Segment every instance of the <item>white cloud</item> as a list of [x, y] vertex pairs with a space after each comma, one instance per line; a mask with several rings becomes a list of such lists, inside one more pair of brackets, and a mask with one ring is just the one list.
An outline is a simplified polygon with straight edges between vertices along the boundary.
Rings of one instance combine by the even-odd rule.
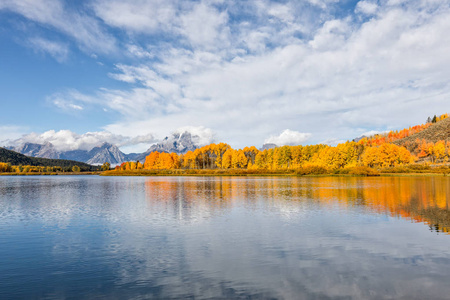
[[314, 39], [309, 42], [312, 48], [321, 51], [325, 50], [338, 49], [342, 49], [342, 48], [351, 32], [349, 23], [350, 21], [349, 19], [343, 20], [336, 19], [325, 22], [322, 28], [320, 28], [314, 37]]
[[63, 100], [55, 99], [51, 101], [56, 107], [65, 111], [80, 111], [84, 109], [82, 106], [68, 102], [67, 102]]
[[187, 37], [191, 45], [196, 46], [200, 46], [204, 48], [212, 48], [217, 45], [217, 41], [219, 41], [221, 46], [225, 43], [227, 43], [228, 36], [226, 25], [228, 17], [226, 12], [220, 12], [212, 7], [207, 5], [203, 2], [198, 3], [200, 4], [195, 5], [193, 9], [187, 13], [181, 16], [182, 34]]
[[146, 58], [153, 58], [154, 56], [155, 55], [150, 52], [145, 50], [141, 47], [137, 45], [131, 44], [127, 46], [127, 49], [130, 55], [134, 56], [141, 59]]
[[384, 134], [389, 132], [389, 130], [380, 131], [378, 130], [369, 130], [371, 131], [367, 131], [361, 134], [361, 136], [369, 137], [379, 134]]
[[81, 49], [88, 51], [92, 51], [106, 53], [113, 51], [116, 47], [114, 38], [106, 32], [95, 18], [91, 17], [86, 13], [81, 12], [69, 11], [64, 3], [58, 0], [24, 0], [20, 1], [10, 0], [4, 0], [0, 2], [0, 10], [8, 10], [19, 14], [30, 20], [45, 26], [49, 26], [53, 29], [63, 33], [71, 37], [79, 44]]
[[107, 131], [93, 132], [89, 132], [82, 134], [78, 134], [69, 130], [58, 130], [60, 131], [50, 130], [43, 133], [32, 133], [24, 135], [17, 139], [9, 140], [9, 145], [17, 146], [26, 143], [30, 143], [43, 144], [49, 142], [59, 151], [80, 150], [89, 150], [104, 143], [110, 143], [120, 147], [130, 146], [145, 143], [148, 145], [155, 142], [156, 140], [152, 134], [148, 134], [139, 136], [127, 136], [117, 135]]
[[275, 144], [279, 146], [290, 145], [300, 145], [311, 137], [311, 133], [303, 133], [286, 129], [280, 135], [276, 136], [272, 136], [268, 138], [263, 142], [266, 144]]
[[378, 6], [376, 3], [367, 1], [359, 1], [356, 6], [355, 10], [356, 12], [360, 12], [367, 15], [373, 15], [377, 12]]
[[176, 1], [166, 0], [134, 0], [130, 1], [114, 0], [98, 0], [92, 2], [92, 6], [97, 16], [101, 18], [108, 25], [125, 29], [131, 31], [150, 33], [156, 33], [162, 30], [163, 31], [170, 30], [177, 13], [176, 6]]
[[53, 106], [62, 111], [68, 113], [76, 113], [84, 110], [86, 105], [90, 105], [98, 101], [94, 98], [83, 94], [75, 90], [67, 90], [69, 91], [55, 93], [47, 97], [46, 101], [49, 105]]
[[44, 53], [47, 53], [57, 60], [58, 62], [62, 62], [66, 60], [69, 52], [69, 49], [67, 45], [63, 43], [52, 41], [42, 38], [31, 38], [29, 41], [31, 47], [32, 47], [37, 51]]
[[21, 136], [26, 133], [29, 129], [26, 127], [19, 126], [13, 125], [0, 125], [0, 147], [7, 146], [11, 145], [10, 144], [10, 140], [19, 138]]
[[135, 0], [125, 2], [116, 0], [110, 1], [98, 0], [93, 2], [92, 6], [97, 16], [103, 20], [108, 25], [124, 29], [130, 32], [134, 32], [152, 35], [158, 34], [162, 32], [169, 33], [175, 36], [184, 38], [186, 42], [195, 47], [199, 46], [205, 48], [213, 48], [226, 42], [228, 38], [228, 32], [226, 26], [228, 17], [226, 11], [219, 12], [214, 6], [214, 2], [201, 1], [197, 3], [186, 1], [153, 0], [149, 1]]
[[334, 138], [330, 138], [326, 140], [321, 142], [320, 144], [323, 144], [331, 146], [335, 146], [339, 144], [344, 143], [347, 141], [345, 140]]
[[[325, 21], [309, 44], [295, 42], [256, 54], [239, 54], [241, 59], [228, 60], [221, 52], [212, 52], [174, 48], [166, 49], [157, 62], [137, 65], [117, 65], [118, 72], [110, 76], [116, 79], [131, 83], [133, 87], [128, 90], [99, 90], [98, 101], [110, 109], [121, 112], [125, 118], [104, 128], [120, 134], [127, 131], [138, 132], [151, 128], [161, 135], [159, 127], [164, 124], [165, 130], [173, 130], [184, 125], [205, 126], [215, 131], [219, 140], [239, 146], [257, 145], [265, 135], [293, 127], [312, 133], [317, 143], [333, 137], [343, 141], [360, 135], [356, 128], [381, 128], [387, 124], [391, 126], [409, 126], [412, 118], [423, 120], [423, 114], [431, 115], [442, 110], [450, 93], [450, 84], [445, 80], [450, 74], [450, 36], [446, 34], [450, 29], [449, 9], [444, 7], [426, 12], [418, 4], [404, 9], [380, 7], [377, 17], [369, 20], [357, 27], [348, 18]], [[415, 107], [405, 114], [405, 107]]]
[[[281, 132], [286, 128], [295, 128], [302, 132], [311, 132], [316, 143], [333, 137], [336, 141], [351, 139], [360, 135], [360, 128], [385, 128], [389, 125], [398, 128], [411, 125], [411, 120], [423, 120], [425, 116], [437, 114], [448, 106], [450, 67], [450, 8], [442, 1], [427, 1], [411, 0], [406, 6], [399, 1], [360, 1], [349, 15], [333, 15], [339, 2], [332, 0], [289, 1], [283, 3], [268, 1], [146, 1], [142, 0], [124, 1], [92, 0], [90, 7], [103, 24], [93, 17], [82, 15], [83, 25], [94, 23], [92, 36], [108, 37], [106, 29], [112, 27], [126, 36], [123, 41], [125, 59], [117, 62], [115, 71], [108, 75], [122, 83], [99, 89], [88, 95], [72, 91], [51, 95], [48, 101], [66, 111], [78, 111], [97, 106], [109, 112], [120, 113], [122, 117], [103, 127], [114, 134], [125, 135], [129, 132], [142, 135], [150, 131], [159, 137], [186, 125], [207, 127], [215, 132], [219, 141], [224, 141], [236, 146], [255, 145], [274, 132]], [[54, 2], [47, 13], [43, 8], [43, 0], [30, 3], [33, 10], [12, 1], [3, 2], [0, 6], [16, 11], [37, 22], [54, 26], [65, 16], [73, 17], [60, 2]], [[74, 36], [69, 29], [61, 29], [69, 35]]]

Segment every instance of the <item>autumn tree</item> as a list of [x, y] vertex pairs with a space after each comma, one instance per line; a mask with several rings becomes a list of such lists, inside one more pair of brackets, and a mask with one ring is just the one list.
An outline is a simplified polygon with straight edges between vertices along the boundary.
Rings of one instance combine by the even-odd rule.
[[223, 155], [222, 162], [222, 168], [224, 169], [228, 169], [232, 167], [232, 161], [233, 153], [236, 151], [234, 150], [230, 148], [231, 149], [227, 149]]
[[237, 150], [239, 151], [233, 151], [231, 160], [231, 164], [233, 168], [246, 168], [248, 163], [247, 157], [245, 155], [244, 151], [241, 149]]
[[267, 156], [268, 150], [266, 149], [262, 151], [261, 151], [256, 155], [255, 160], [255, 166], [260, 169], [268, 169], [267, 162]]
[[144, 165], [144, 169], [153, 169], [157, 168], [157, 164], [159, 159], [159, 152], [157, 151], [153, 151], [155, 152], [152, 152], [146, 157]]
[[110, 170], [110, 163], [108, 162], [106, 162], [102, 165], [101, 170], [104, 171]]

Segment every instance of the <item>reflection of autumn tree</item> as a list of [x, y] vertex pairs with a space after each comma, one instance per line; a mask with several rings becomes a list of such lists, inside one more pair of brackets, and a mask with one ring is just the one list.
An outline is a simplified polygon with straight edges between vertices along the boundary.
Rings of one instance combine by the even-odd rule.
[[300, 207], [304, 205], [318, 205], [325, 208], [338, 206], [345, 210], [356, 207], [367, 210], [371, 213], [378, 213], [425, 223], [434, 229], [448, 233], [450, 229], [450, 209], [447, 197], [450, 193], [449, 179], [445, 177], [413, 177], [386, 177], [372, 178], [350, 177], [324, 177], [310, 178], [298, 177], [280, 178], [274, 177], [246, 179], [231, 177], [211, 177], [200, 180], [185, 178], [155, 179], [149, 178], [146, 182], [146, 193], [149, 204], [154, 205], [164, 205], [169, 210], [178, 213], [182, 210], [182, 215], [186, 217], [201, 213], [196, 211], [205, 211], [209, 213], [226, 209], [233, 205], [256, 205], [259, 200], [269, 202], [272, 207], [282, 209], [285, 205]]
[[440, 224], [441, 230], [448, 232], [450, 229], [450, 211], [447, 196], [450, 192], [450, 186], [447, 178], [400, 178], [378, 178], [381, 184], [376, 188], [364, 188], [364, 197], [370, 206], [382, 212], [387, 212], [395, 216], [399, 216], [411, 219], [418, 222], [424, 222], [430, 225]]
[[175, 218], [181, 218], [185, 220], [195, 219], [197, 217], [204, 217], [212, 214], [216, 211], [220, 211], [228, 208], [237, 197], [237, 195], [231, 195], [232, 191], [237, 191], [241, 188], [236, 186], [232, 187], [233, 181], [228, 177], [223, 178], [211, 178], [208, 180], [193, 180], [186, 178], [180, 180], [179, 178], [161, 179], [148, 178], [145, 183], [146, 199], [149, 206], [163, 208], [166, 212], [170, 212]]

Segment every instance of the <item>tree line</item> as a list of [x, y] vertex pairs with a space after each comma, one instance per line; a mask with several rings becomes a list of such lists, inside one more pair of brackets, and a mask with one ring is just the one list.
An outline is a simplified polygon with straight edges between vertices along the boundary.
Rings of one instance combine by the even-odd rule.
[[[429, 127], [432, 123], [427, 123], [398, 131], [391, 131], [387, 133], [364, 138], [357, 142], [353, 141], [332, 146], [320, 144], [314, 145], [283, 146], [261, 151], [254, 146], [241, 149], [234, 149], [227, 143], [211, 144], [183, 154], [169, 153], [154, 151], [147, 156], [144, 163], [138, 162], [126, 162], [116, 167], [116, 170], [141, 170], [198, 169], [225, 169], [272, 170], [283, 170], [309, 168], [324, 168], [328, 170], [334, 170], [355, 167], [386, 168], [412, 164], [420, 160], [435, 163], [447, 163], [450, 156], [450, 142], [444, 141], [439, 141], [435, 143], [417, 139], [414, 144], [418, 146], [408, 149], [403, 145], [395, 145], [390, 142], [412, 135]], [[437, 122], [448, 118], [448, 113], [432, 119]]]
[[[146, 170], [163, 169], [231, 169], [270, 170], [297, 169], [308, 167], [322, 167], [328, 169], [337, 169], [349, 167], [365, 166], [374, 168], [393, 167], [413, 163], [418, 160], [418, 156], [410, 153], [405, 147], [387, 143], [377, 146], [370, 146], [365, 139], [358, 142], [348, 142], [332, 146], [325, 145], [289, 146], [284, 146], [261, 151], [253, 146], [240, 149], [233, 149], [227, 143], [211, 144], [182, 155], [174, 153], [161, 153], [157, 151], [151, 153], [147, 156], [144, 164], [137, 162], [128, 162], [116, 167], [116, 170], [129, 170], [142, 169]], [[433, 157], [435, 162], [448, 160], [450, 147], [450, 143], [435, 143], [437, 144], [421, 150], [420, 155], [429, 155]]]
[[77, 165], [63, 167], [59, 166], [44, 166], [22, 165], [12, 165], [9, 163], [0, 163], [0, 173], [56, 173], [69, 172], [73, 172], [77, 173], [82, 171], [80, 167]]

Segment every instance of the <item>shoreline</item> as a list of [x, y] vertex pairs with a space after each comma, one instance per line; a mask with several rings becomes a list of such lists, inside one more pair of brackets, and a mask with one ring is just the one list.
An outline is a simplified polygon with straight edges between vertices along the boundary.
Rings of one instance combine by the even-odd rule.
[[100, 173], [99, 176], [128, 176], [147, 177], [156, 176], [161, 177], [165, 176], [170, 177], [178, 176], [187, 177], [273, 177], [343, 177], [415, 177], [429, 177], [433, 176], [438, 177], [443, 177], [450, 176], [449, 174], [443, 173], [424, 172], [420, 173], [382, 173], [375, 175], [342, 174], [305, 174], [307, 175], [291, 173], [224, 173], [202, 172], [197, 173], [175, 172], [150, 172], [122, 171], [118, 172], [112, 171], [105, 171], [107, 172]]
[[100, 172], [79, 172], [75, 173], [67, 172], [56, 172], [46, 173], [48, 172], [40, 173], [32, 172], [28, 173], [4, 172], [5, 173], [0, 173], [0, 176], [59, 176], [78, 175], [100, 175]]
[[166, 170], [158, 172], [152, 171], [143, 171], [145, 172], [139, 171], [125, 171], [85, 172], [69, 173], [71, 172], [51, 173], [0, 173], [0, 176], [78, 176], [82, 175], [97, 176], [110, 176], [149, 177], [155, 176], [160, 177], [174, 177], [178, 176], [183, 177], [434, 177], [450, 177], [449, 173], [429, 172], [401, 173], [380, 173], [376, 175], [344, 174], [306, 174], [284, 173], [251, 173], [239, 172], [235, 173], [215, 172], [211, 171], [207, 172], [204, 171], [195, 173], [191, 172], [171, 172]]

